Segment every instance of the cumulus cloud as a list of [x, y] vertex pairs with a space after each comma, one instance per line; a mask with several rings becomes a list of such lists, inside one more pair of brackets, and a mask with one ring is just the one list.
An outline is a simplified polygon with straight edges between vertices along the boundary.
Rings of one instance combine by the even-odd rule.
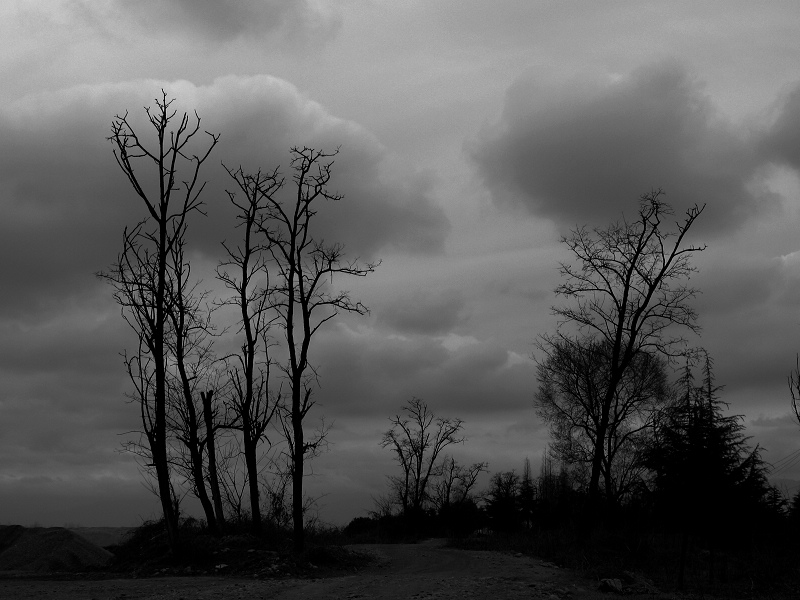
[[305, 145], [332, 150], [341, 145], [333, 171], [332, 189], [345, 195], [344, 201], [320, 210], [317, 232], [326, 239], [345, 243], [349, 254], [370, 257], [386, 248], [419, 253], [440, 251], [450, 226], [443, 212], [430, 198], [431, 177], [402, 168], [388, 149], [358, 124], [338, 119], [283, 80], [265, 76], [243, 77], [227, 76], [201, 87], [187, 82], [139, 81], [116, 84], [88, 85], [26, 97], [0, 109], [0, 134], [5, 142], [0, 150], [0, 267], [4, 273], [6, 289], [15, 291], [0, 298], [0, 315], [11, 316], [53, 309], [97, 291], [93, 273], [110, 265], [119, 249], [123, 227], [144, 218], [144, 208], [115, 164], [108, 138], [112, 116], [127, 111], [143, 140], [153, 143], [142, 106], [152, 106], [162, 87], [177, 99], [175, 108], [201, 114], [201, 128], [221, 133], [221, 141], [201, 175], [209, 181], [204, 195], [209, 218], [196, 217], [190, 226], [190, 239], [206, 254], [216, 258], [221, 240], [235, 235], [233, 214], [224, 191], [232, 183], [219, 162], [248, 169], [269, 168], [282, 164], [286, 173], [291, 145]]
[[[348, 257], [378, 258], [383, 252], [440, 253], [450, 226], [441, 208], [431, 198], [432, 177], [406, 167], [368, 131], [357, 124], [337, 118], [283, 80], [265, 76], [225, 77], [203, 87], [184, 81], [173, 82], [149, 80], [81, 86], [28, 96], [0, 108], [0, 249], [0, 265], [5, 293], [0, 296], [0, 371], [5, 387], [0, 399], [0, 455], [4, 456], [7, 475], [40, 474], [42, 491], [57, 497], [58, 475], [81, 478], [132, 460], [117, 456], [122, 433], [139, 428], [137, 406], [124, 404], [124, 392], [131, 390], [118, 353], [132, 342], [109, 288], [94, 273], [110, 266], [120, 249], [123, 229], [143, 219], [146, 210], [115, 163], [108, 137], [113, 116], [126, 113], [146, 144], [152, 146], [154, 135], [142, 107], [153, 106], [163, 87], [175, 99], [174, 109], [201, 115], [201, 129], [192, 152], [202, 150], [209, 141], [203, 130], [222, 134], [219, 143], [200, 176], [209, 181], [203, 195], [208, 216], [194, 215], [188, 229], [193, 265], [199, 271], [215, 264], [221, 253], [221, 240], [234, 241], [239, 234], [225, 189], [234, 189], [221, 163], [250, 170], [280, 166], [290, 182], [289, 149], [293, 144], [332, 150], [340, 147], [333, 169], [332, 190], [344, 195], [343, 201], [321, 207], [315, 232], [325, 240], [345, 243]], [[445, 349], [431, 345], [429, 357], [448, 355]], [[141, 173], [153, 181], [152, 167], [143, 163]], [[409, 362], [426, 358], [408, 353]], [[134, 464], [131, 476], [139, 486]]]
[[597, 83], [575, 83], [552, 93], [530, 78], [519, 79], [508, 91], [504, 111], [499, 122], [485, 130], [469, 149], [495, 201], [500, 205], [519, 204], [532, 213], [566, 225], [603, 224], [636, 210], [638, 197], [658, 187], [667, 191], [667, 200], [680, 212], [695, 203], [708, 204], [707, 213], [697, 222], [700, 229], [719, 231], [739, 226], [747, 217], [773, 207], [770, 196], [756, 189], [753, 182], [763, 161], [755, 152], [752, 138], [744, 128], [737, 128], [721, 116], [698, 82], [680, 65], [665, 63], [640, 68], [629, 75]]

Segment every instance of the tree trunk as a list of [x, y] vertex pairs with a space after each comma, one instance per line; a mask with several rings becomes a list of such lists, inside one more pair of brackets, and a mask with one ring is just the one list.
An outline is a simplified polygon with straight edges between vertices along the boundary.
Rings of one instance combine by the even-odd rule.
[[159, 498], [161, 503], [170, 550], [173, 555], [178, 554], [178, 515], [172, 504], [172, 491], [170, 483], [169, 468], [166, 451], [166, 445], [158, 440], [158, 424], [151, 445], [151, 452], [157, 478]]
[[225, 528], [225, 519], [218, 477], [216, 460], [215, 439], [215, 431], [213, 422], [212, 401], [215, 390], [211, 390], [207, 392], [201, 392], [201, 398], [203, 403], [204, 419], [206, 430], [206, 443], [208, 455], [208, 460], [209, 480], [216, 519], [218, 533], [223, 533]]
[[188, 440], [184, 439], [184, 443], [188, 446], [190, 458], [191, 475], [196, 495], [200, 502], [204, 512], [207, 524], [211, 532], [216, 535], [218, 533], [214, 511], [206, 489], [203, 456], [199, 436], [200, 424], [196, 410], [189, 377], [186, 371], [185, 362], [185, 349], [183, 345], [183, 333], [179, 333], [175, 351], [175, 357], [182, 386], [181, 390], [186, 411], [185, 424], [188, 429]]
[[260, 495], [258, 477], [257, 454], [256, 456], [257, 440], [253, 439], [252, 427], [249, 421], [245, 424], [243, 418], [243, 441], [246, 467], [248, 475], [248, 481], [252, 523], [252, 531], [254, 535], [260, 535], [262, 532], [262, 517], [260, 509]]
[[602, 419], [597, 431], [597, 436], [595, 441], [590, 482], [588, 493], [591, 506], [593, 510], [599, 503], [600, 496], [599, 491], [599, 484], [602, 471], [602, 464], [604, 456], [604, 448], [607, 426], [607, 419]]
[[214, 511], [205, 486], [202, 455], [197, 442], [197, 436], [194, 434], [190, 451], [192, 466], [192, 475], [198, 498], [202, 506], [209, 529], [214, 535], [218, 535], [218, 530]]
[[292, 476], [293, 484], [292, 493], [293, 535], [295, 552], [302, 552], [304, 548], [304, 541], [303, 488], [304, 466], [304, 433], [302, 425], [303, 416], [300, 404], [300, 396], [301, 392], [300, 381], [293, 388], [292, 423], [294, 439], [292, 469]]
[[170, 470], [167, 453], [166, 414], [166, 361], [164, 347], [164, 341], [166, 319], [165, 302], [167, 253], [166, 248], [167, 229], [166, 222], [166, 208], [162, 205], [162, 218], [159, 222], [159, 248], [156, 296], [156, 319], [153, 340], [154, 350], [153, 354], [156, 368], [155, 429], [151, 438], [151, 452], [158, 482], [159, 495], [163, 511], [169, 546], [173, 555], [178, 553], [178, 511], [173, 508], [172, 499], [172, 487], [170, 481]]

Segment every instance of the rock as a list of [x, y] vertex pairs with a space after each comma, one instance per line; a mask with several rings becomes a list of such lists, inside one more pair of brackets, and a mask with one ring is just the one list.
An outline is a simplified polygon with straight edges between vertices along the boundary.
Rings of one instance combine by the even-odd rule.
[[623, 588], [622, 583], [620, 579], [612, 579], [609, 578], [601, 580], [598, 589], [603, 592], [608, 592], [622, 594], [623, 592]]

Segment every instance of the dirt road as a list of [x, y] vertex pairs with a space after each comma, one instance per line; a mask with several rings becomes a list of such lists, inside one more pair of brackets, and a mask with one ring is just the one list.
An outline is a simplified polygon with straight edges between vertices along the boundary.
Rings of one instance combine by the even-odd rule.
[[245, 599], [250, 600], [347, 600], [377, 598], [389, 600], [409, 599], [420, 600], [464, 600], [469, 598], [498, 600], [537, 599], [544, 598], [548, 600], [606, 598], [610, 596], [595, 591], [593, 583], [581, 579], [567, 571], [533, 558], [493, 552], [469, 551], [446, 548], [441, 540], [430, 540], [419, 544], [357, 546], [356, 549], [372, 553], [378, 560], [377, 565], [356, 573], [340, 577], [313, 579], [262, 580], [212, 577], [174, 577], [86, 581], [0, 580], [0, 597], [4, 600], [24, 600], [34, 598], [51, 598], [61, 600], [211, 600]]

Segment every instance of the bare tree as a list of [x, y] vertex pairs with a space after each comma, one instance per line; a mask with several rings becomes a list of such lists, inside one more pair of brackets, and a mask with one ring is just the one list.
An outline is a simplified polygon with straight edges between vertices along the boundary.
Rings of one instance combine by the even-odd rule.
[[442, 451], [450, 445], [463, 442], [464, 438], [458, 435], [463, 427], [463, 421], [456, 419], [437, 418], [424, 401], [415, 397], [408, 401], [403, 408], [403, 414], [396, 415], [390, 419], [392, 428], [385, 433], [381, 442], [381, 446], [392, 450], [402, 470], [402, 476], [390, 478], [390, 483], [400, 496], [400, 502], [404, 516], [417, 515], [429, 497], [428, 489], [431, 478], [439, 475], [437, 461]]
[[791, 396], [792, 409], [799, 424], [800, 422], [800, 408], [798, 404], [800, 401], [800, 354], [796, 358], [796, 367], [790, 374], [788, 378], [788, 383]]
[[[111, 138], [117, 163], [135, 192], [145, 205], [148, 215], [131, 229], [126, 228], [123, 237], [123, 249], [110, 272], [99, 274], [114, 286], [116, 300], [122, 308], [123, 316], [138, 337], [138, 348], [134, 355], [125, 355], [126, 367], [134, 385], [136, 395], [141, 407], [142, 424], [149, 448], [150, 459], [156, 474], [158, 490], [171, 549], [176, 552], [178, 539], [178, 514], [173, 504], [167, 444], [167, 377], [169, 322], [168, 268], [173, 247], [185, 237], [188, 215], [203, 211], [200, 196], [205, 184], [197, 183], [201, 167], [218, 141], [218, 135], [208, 133], [210, 143], [197, 154], [192, 148], [200, 128], [200, 118], [195, 114], [193, 125], [186, 113], [176, 119], [177, 111], [171, 108], [174, 101], [162, 90], [161, 98], [156, 100], [156, 110], [144, 109], [156, 135], [155, 146], [146, 146], [130, 123], [127, 113], [114, 117]], [[155, 169], [151, 175], [144, 174], [148, 167]]]
[[[185, 239], [179, 239], [172, 247], [167, 282], [168, 312], [171, 334], [167, 339], [170, 355], [170, 375], [175, 381], [169, 388], [172, 396], [168, 413], [168, 425], [185, 449], [186, 459], [182, 464], [194, 494], [201, 503], [209, 529], [216, 534], [221, 533], [224, 525], [217, 475], [214, 437], [216, 432], [214, 397], [217, 375], [213, 350], [213, 327], [211, 323], [211, 310], [204, 304], [207, 293], [198, 291], [199, 282], [190, 282], [191, 269], [184, 255]], [[206, 482], [207, 477], [211, 486], [212, 495], [209, 499]]]
[[260, 535], [262, 528], [259, 485], [258, 452], [260, 443], [266, 439], [265, 433], [281, 401], [281, 396], [270, 398], [270, 383], [269, 328], [276, 318], [270, 310], [269, 277], [266, 261], [267, 245], [257, 240], [258, 227], [262, 224], [274, 193], [284, 185], [276, 170], [265, 175], [259, 171], [254, 175], [245, 174], [240, 167], [237, 171], [225, 168], [245, 198], [238, 198], [236, 192], [227, 191], [231, 203], [238, 210], [237, 219], [242, 232], [242, 242], [234, 246], [223, 243], [228, 257], [217, 267], [217, 276], [234, 295], [225, 302], [239, 309], [239, 333], [243, 338], [239, 352], [231, 357], [234, 366], [228, 371], [231, 384], [230, 406], [235, 416], [233, 427], [241, 432], [249, 491], [253, 534]]
[[325, 435], [305, 439], [304, 422], [314, 403], [312, 396], [316, 382], [316, 375], [310, 361], [311, 340], [322, 326], [341, 312], [365, 314], [368, 308], [351, 298], [348, 291], [333, 291], [330, 284], [335, 276], [347, 275], [363, 277], [373, 272], [379, 263], [367, 263], [346, 259], [343, 244], [326, 242], [311, 228], [319, 201], [339, 201], [343, 197], [328, 190], [335, 152], [329, 153], [305, 147], [291, 149], [292, 179], [296, 193], [293, 200], [284, 202], [269, 178], [261, 194], [267, 206], [265, 219], [259, 224], [259, 229], [266, 237], [271, 269], [275, 271], [268, 288], [270, 308], [277, 313], [277, 322], [284, 332], [288, 359], [280, 366], [288, 382], [291, 399], [284, 419], [292, 479], [292, 513], [295, 549], [300, 552], [304, 545], [304, 509], [303, 486], [305, 458], [319, 451]]
[[224, 431], [219, 440], [218, 467], [219, 480], [218, 484], [220, 488], [222, 499], [228, 518], [240, 523], [245, 519], [246, 513], [244, 502], [245, 497], [249, 488], [246, 465], [241, 464], [244, 460], [239, 438], [232, 434], [226, 436]]
[[222, 499], [222, 490], [219, 479], [217, 455], [217, 432], [225, 425], [219, 422], [218, 416], [220, 411], [218, 406], [215, 402], [215, 389], [211, 389], [200, 393], [202, 404], [206, 438], [206, 450], [208, 458], [208, 476], [216, 518], [217, 530], [223, 532], [225, 528], [225, 516]]
[[[642, 438], [651, 431], [660, 411], [668, 405], [670, 397], [664, 360], [645, 350], [636, 353], [618, 383], [610, 402], [606, 404], [611, 349], [606, 341], [593, 338], [574, 338], [564, 337], [543, 337], [539, 345], [545, 356], [537, 364], [537, 378], [539, 385], [534, 401], [538, 413], [549, 425], [555, 455], [568, 464], [582, 464], [591, 468], [599, 444], [601, 460], [599, 468], [608, 502], [616, 503], [629, 491], [643, 469], [644, 456]], [[604, 434], [599, 434], [605, 422]]]
[[[696, 269], [691, 262], [692, 253], [706, 247], [683, 244], [686, 234], [705, 208], [694, 205], [672, 232], [664, 228], [664, 218], [673, 214], [671, 207], [663, 201], [661, 189], [642, 196], [637, 220], [630, 222], [624, 219], [604, 229], [575, 228], [569, 236], [562, 239], [578, 262], [577, 266], [562, 263], [560, 271], [565, 281], [555, 289], [556, 293], [574, 301], [571, 305], [553, 308], [554, 313], [561, 318], [560, 328], [566, 323], [574, 325], [586, 336], [600, 342], [608, 355], [602, 394], [598, 397], [597, 422], [594, 431], [595, 442], [592, 450], [589, 494], [593, 502], [597, 500], [613, 407], [626, 375], [636, 357], [644, 351], [670, 356], [676, 356], [678, 346], [685, 344], [685, 339], [673, 331], [678, 327], [697, 332], [696, 314], [689, 303], [698, 291], [685, 283]], [[567, 339], [563, 334], [556, 341]], [[544, 344], [552, 346], [545, 337]]]
[[484, 462], [467, 465], [461, 465], [451, 456], [445, 455], [438, 468], [433, 469], [440, 474], [433, 484], [433, 492], [431, 496], [432, 501], [438, 511], [454, 504], [462, 503], [468, 500], [477, 483], [480, 473], [487, 472], [488, 463]]

